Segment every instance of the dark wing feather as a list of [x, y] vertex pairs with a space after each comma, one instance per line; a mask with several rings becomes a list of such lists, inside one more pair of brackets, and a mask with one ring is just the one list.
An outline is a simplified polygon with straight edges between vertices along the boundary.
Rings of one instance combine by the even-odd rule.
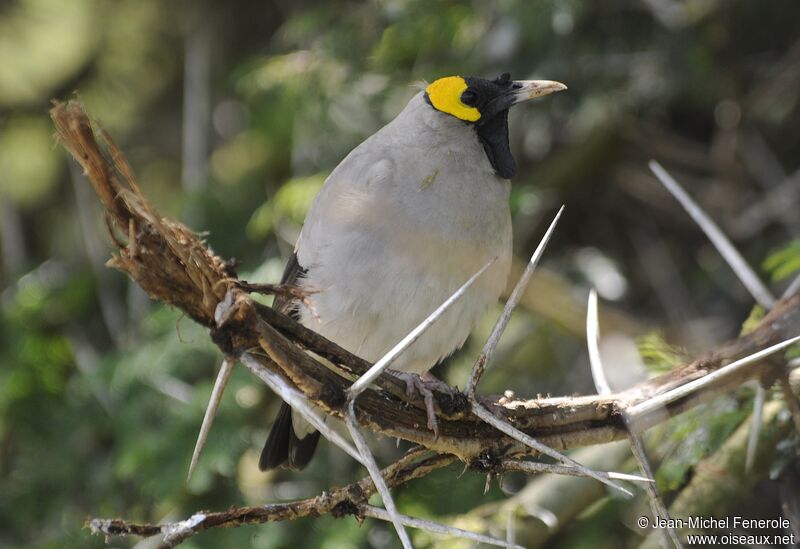
[[[261, 454], [258, 467], [263, 471], [274, 469], [284, 464], [291, 469], [299, 470], [305, 467], [313, 456], [320, 436], [319, 432], [310, 433], [301, 439], [296, 436], [292, 424], [292, 408], [283, 402]], [[297, 254], [293, 253], [286, 265], [280, 284], [296, 284], [308, 272], [298, 263]], [[299, 316], [296, 302], [281, 295], [276, 295], [273, 304], [274, 309], [298, 320]]]
[[[297, 284], [300, 278], [307, 274], [307, 269], [301, 267], [298, 261], [296, 252], [293, 252], [285, 268], [279, 284]], [[273, 309], [286, 314], [296, 320], [298, 319], [297, 306], [296, 302], [282, 295], [276, 295], [272, 305]]]

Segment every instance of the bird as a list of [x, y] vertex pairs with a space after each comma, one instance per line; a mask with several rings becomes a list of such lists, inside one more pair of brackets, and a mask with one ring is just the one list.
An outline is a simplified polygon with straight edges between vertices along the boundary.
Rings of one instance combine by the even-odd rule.
[[[449, 76], [435, 80], [415, 94], [397, 117], [353, 149], [329, 175], [312, 203], [280, 282], [308, 291], [308, 307], [284, 296], [276, 296], [273, 307], [367, 361], [375, 362], [457, 290], [473, 274], [494, 258], [494, 263], [455, 305], [397, 359], [392, 368], [409, 376], [417, 374], [426, 379], [431, 368], [461, 347], [480, 319], [503, 292], [511, 266], [512, 230], [509, 202], [510, 180], [518, 171], [509, 143], [508, 117], [511, 106], [567, 88], [563, 83], [546, 80], [512, 80], [508, 72], [493, 78]], [[320, 434], [284, 401], [259, 458], [259, 468], [263, 471], [284, 467], [300, 471], [311, 461]]]

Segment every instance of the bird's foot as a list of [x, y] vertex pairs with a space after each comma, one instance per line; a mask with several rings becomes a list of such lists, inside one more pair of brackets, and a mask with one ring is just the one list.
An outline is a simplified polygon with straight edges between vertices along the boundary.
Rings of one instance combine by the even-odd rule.
[[414, 395], [415, 392], [422, 396], [424, 400], [427, 417], [427, 426], [434, 434], [435, 438], [439, 437], [438, 424], [435, 412], [433, 390], [437, 388], [441, 390], [450, 390], [448, 386], [428, 372], [425, 372], [421, 374], [392, 371], [394, 375], [406, 383], [406, 392], [409, 397]]

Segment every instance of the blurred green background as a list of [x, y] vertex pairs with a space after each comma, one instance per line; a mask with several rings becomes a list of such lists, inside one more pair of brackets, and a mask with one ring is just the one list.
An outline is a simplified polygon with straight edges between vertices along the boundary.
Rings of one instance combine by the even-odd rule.
[[[800, 267], [798, 159], [800, 155], [800, 4], [793, 0], [766, 2], [703, 0], [575, 0], [474, 2], [429, 0], [313, 1], [12, 0], [0, 3], [0, 530], [1, 547], [154, 547], [151, 541], [115, 538], [108, 545], [81, 527], [86, 516], [122, 517], [144, 521], [178, 520], [197, 510], [302, 498], [365, 475], [350, 459], [323, 442], [321, 455], [302, 473], [259, 474], [256, 461], [278, 401], [241, 368], [235, 372], [196, 475], [187, 486], [184, 477], [220, 355], [203, 331], [177, 312], [152, 301], [121, 274], [104, 267], [111, 248], [97, 202], [79, 170], [55, 143], [47, 112], [51, 99], [78, 97], [125, 151], [154, 207], [202, 232], [219, 255], [236, 258], [244, 279], [275, 283], [297, 235], [307, 208], [327, 174], [352, 148], [398, 113], [421, 81], [453, 74], [555, 79], [567, 83], [570, 90], [517, 110], [511, 114], [511, 143], [520, 167], [512, 195], [516, 255], [527, 258], [559, 204], [568, 206], [531, 289], [504, 338], [497, 361], [481, 386], [484, 392], [587, 394], [593, 392], [583, 336], [586, 295], [595, 286], [601, 296], [603, 352], [617, 390], [740, 332], [753, 301], [696, 226], [646, 169], [651, 157], [663, 163], [721, 226], [778, 294]], [[513, 509], [520, 539], [532, 545], [559, 547], [633, 547], [643, 539], [633, 520], [647, 510], [646, 498], [625, 502], [590, 483], [560, 495], [579, 503], [567, 520], [543, 531], [541, 519], [556, 511], [522, 503]], [[485, 477], [454, 466], [396, 491], [402, 511], [504, 535], [508, 509], [483, 505], [523, 493], [529, 479], [510, 475], [484, 493]], [[753, 389], [745, 388], [666, 426], [650, 446], [668, 502], [684, 490], [698, 461], [717, 450], [749, 414]], [[390, 547], [398, 545], [390, 526], [326, 518], [202, 533], [184, 547]], [[779, 442], [782, 465], [754, 485], [749, 498], [731, 499], [730, 508], [775, 518], [787, 499], [778, 486], [797, 482], [796, 439], [786, 436]], [[460, 387], [494, 316], [489, 315], [481, 332], [437, 374]], [[387, 463], [403, 449], [386, 440], [374, 442], [380, 462]], [[469, 546], [415, 531], [417, 545]], [[608, 467], [634, 470], [624, 450], [598, 450], [616, 456]]]

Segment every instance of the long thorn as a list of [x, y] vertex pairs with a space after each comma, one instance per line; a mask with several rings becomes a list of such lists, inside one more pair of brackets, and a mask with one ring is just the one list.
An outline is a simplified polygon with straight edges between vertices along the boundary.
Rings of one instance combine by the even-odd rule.
[[[529, 461], [506, 459], [500, 462], [499, 469], [505, 471], [517, 471], [529, 473], [549, 473], [567, 476], [582, 477], [587, 477], [587, 475], [578, 469], [569, 466]], [[654, 483], [653, 479], [637, 475], [623, 473], [595, 471], [601, 477], [613, 480], [619, 480], [643, 483]]]
[[685, 191], [669, 173], [656, 160], [650, 160], [649, 165], [650, 169], [667, 189], [681, 204], [703, 231], [757, 303], [766, 309], [770, 309], [774, 306], [775, 298], [719, 227]]
[[469, 379], [466, 385], [465, 393], [469, 396], [473, 396], [477, 385], [485, 370], [491, 358], [515, 308], [522, 297], [535, 268], [564, 210], [564, 206], [562, 205], [533, 254], [529, 262], [506, 303], [503, 311], [486, 342], [480, 355], [474, 365]]
[[587, 309], [586, 329], [587, 335], [587, 342], [591, 373], [598, 395], [611, 395], [612, 391], [606, 378], [599, 350], [599, 326], [598, 303], [597, 294], [594, 288], [592, 288], [589, 295]]
[[372, 454], [363, 436], [359, 430], [354, 407], [354, 401], [350, 399], [345, 416], [345, 421], [352, 438], [362, 457], [361, 463], [366, 467], [381, 498], [391, 521], [405, 549], [413, 549], [409, 536], [404, 527], [390, 491]]
[[798, 274], [786, 288], [781, 296], [782, 299], [786, 299], [792, 296], [800, 291], [800, 274]]
[[[662, 532], [666, 545], [671, 540], [678, 549], [682, 548], [681, 542], [670, 520], [669, 512], [654, 482], [652, 469], [647, 458], [642, 439], [631, 427], [628, 414], [623, 411], [622, 416], [628, 432], [631, 449], [642, 473], [650, 482], [646, 483], [645, 488], [650, 504], [654, 519], [660, 517], [668, 520], [667, 532]], [[587, 343], [589, 354], [592, 374], [599, 394], [610, 394], [611, 390], [606, 380], [601, 356], [599, 350], [599, 325], [597, 299], [596, 293], [593, 288], [590, 293], [587, 310]]]
[[[468, 531], [432, 521], [408, 516], [402, 514], [398, 514], [399, 521], [406, 526], [420, 529], [439, 534], [459, 537], [472, 540], [476, 542], [492, 545], [517, 549], [524, 549], [522, 546], [485, 535]], [[363, 514], [370, 517], [391, 522], [391, 515], [384, 509], [369, 505], [363, 505], [360, 509]]]
[[[645, 489], [648, 497], [653, 515], [655, 520], [661, 518], [667, 520], [666, 534], [662, 533], [665, 539], [666, 544], [670, 539], [676, 548], [682, 549], [683, 545], [674, 527], [668, 510], [655, 483], [645, 485]], [[623, 412], [623, 418], [625, 421], [629, 436], [632, 452], [639, 466], [642, 473], [649, 478], [654, 478], [653, 472], [646, 454], [641, 436], [631, 428], [628, 414]]]
[[628, 411], [634, 420], [639, 416], [652, 412], [674, 401], [689, 395], [704, 387], [708, 386], [748, 365], [759, 361], [765, 357], [788, 347], [800, 340], [800, 335], [789, 339], [747, 356], [702, 377], [659, 395], [653, 397], [629, 408]]
[[352, 444], [336, 431], [327, 425], [321, 411], [310, 405], [307, 398], [281, 376], [265, 367], [250, 353], [243, 353], [239, 358], [240, 362], [264, 382], [291, 407], [301, 413], [306, 420], [327, 439], [339, 447], [358, 462], [363, 464], [361, 455]]
[[223, 395], [225, 389], [230, 378], [234, 363], [233, 359], [226, 357], [223, 360], [214, 385], [203, 419], [191, 460], [186, 481], [189, 482], [198, 463], [200, 455], [204, 447]]
[[441, 318], [444, 313], [454, 304], [465, 295], [467, 291], [482, 274], [497, 260], [496, 256], [469, 278], [463, 285], [398, 343], [385, 355], [380, 359], [363, 375], [356, 380], [348, 390], [348, 398], [354, 398], [362, 392], [382, 373], [412, 344], [426, 331]]
[[567, 456], [549, 447], [497, 417], [477, 401], [474, 397], [470, 397], [473, 413], [489, 424], [510, 437], [531, 448], [541, 453], [549, 456], [557, 460], [563, 464], [571, 466], [580, 471], [586, 476], [590, 477], [619, 491], [629, 496], [633, 495], [630, 491], [606, 478], [594, 471], [584, 466]]

